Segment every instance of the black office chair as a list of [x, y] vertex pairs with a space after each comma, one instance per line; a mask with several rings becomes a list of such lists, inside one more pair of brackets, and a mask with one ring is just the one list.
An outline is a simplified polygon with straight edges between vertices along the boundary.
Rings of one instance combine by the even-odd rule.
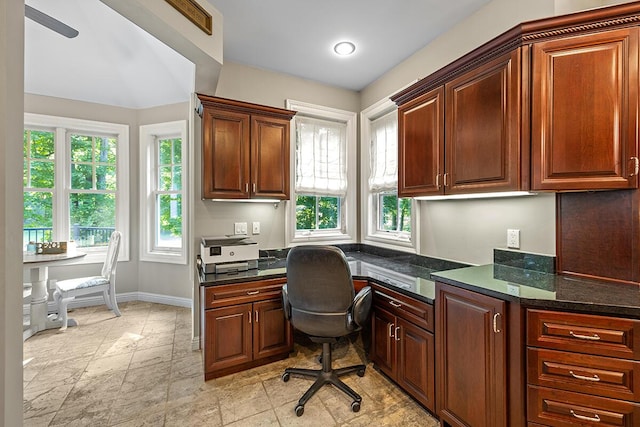
[[331, 343], [336, 342], [338, 338], [360, 330], [369, 317], [372, 300], [372, 292], [370, 287], [365, 287], [356, 296], [349, 266], [344, 254], [339, 248], [328, 246], [299, 246], [291, 249], [286, 260], [287, 284], [283, 286], [283, 299], [285, 316], [296, 329], [306, 334], [313, 342], [322, 343], [322, 370], [287, 368], [281, 378], [287, 383], [291, 374], [315, 378], [316, 380], [300, 399], [295, 409], [296, 416], [301, 416], [304, 412], [304, 405], [324, 384], [332, 384], [352, 398], [351, 408], [353, 412], [359, 412], [362, 397], [340, 380], [340, 376], [355, 372], [361, 377], [365, 374], [366, 365], [359, 365], [332, 370]]

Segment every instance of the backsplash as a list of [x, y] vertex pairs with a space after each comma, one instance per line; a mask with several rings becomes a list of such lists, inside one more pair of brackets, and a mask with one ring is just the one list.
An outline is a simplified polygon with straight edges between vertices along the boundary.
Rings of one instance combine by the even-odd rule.
[[507, 266], [514, 267], [541, 272], [555, 274], [555, 262], [556, 258], [553, 256], [534, 254], [523, 252], [499, 249], [494, 249], [494, 264], [498, 264]]

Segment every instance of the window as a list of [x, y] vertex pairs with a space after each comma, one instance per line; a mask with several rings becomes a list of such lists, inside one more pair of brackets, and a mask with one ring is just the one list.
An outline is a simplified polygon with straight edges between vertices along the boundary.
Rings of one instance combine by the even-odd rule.
[[392, 102], [385, 100], [362, 112], [362, 159], [361, 168], [363, 172], [362, 188], [363, 206], [363, 239], [396, 246], [413, 247], [414, 223], [411, 212], [416, 210], [412, 199], [397, 197], [398, 158], [397, 127], [397, 116], [396, 109]]
[[187, 264], [187, 202], [186, 197], [188, 180], [183, 179], [187, 174], [187, 121], [172, 122], [140, 126], [140, 173], [141, 191], [140, 214], [141, 232], [140, 259], [145, 261]]
[[339, 242], [355, 241], [355, 220], [356, 216], [355, 195], [355, 147], [356, 143], [355, 128], [355, 113], [348, 112], [294, 101], [287, 101], [287, 107], [298, 112], [293, 120], [292, 154], [292, 176], [294, 192], [290, 206], [287, 224], [287, 243], [306, 242], [313, 240]]
[[[77, 247], [88, 253], [83, 262], [101, 262], [112, 231], [117, 229], [123, 233], [123, 242], [127, 241], [129, 225], [128, 216], [128, 126], [124, 125], [33, 114], [26, 113], [23, 146], [24, 173], [23, 177], [24, 199], [23, 243], [49, 241], [74, 241]], [[128, 243], [122, 246], [120, 260], [128, 260]]]

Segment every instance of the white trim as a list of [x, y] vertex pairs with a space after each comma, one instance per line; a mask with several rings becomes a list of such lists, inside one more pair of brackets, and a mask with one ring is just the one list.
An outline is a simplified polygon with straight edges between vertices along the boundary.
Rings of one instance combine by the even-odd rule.
[[[296, 133], [295, 119], [299, 116], [303, 116], [346, 123], [347, 159], [347, 178], [348, 184], [347, 193], [342, 206], [343, 223], [343, 231], [333, 231], [309, 233], [305, 235], [297, 235], [295, 229], [296, 220], [295, 215], [295, 190], [292, 189], [291, 199], [285, 203], [287, 211], [285, 217], [285, 242], [287, 246], [291, 246], [313, 242], [322, 242], [326, 244], [351, 243], [357, 243], [357, 113], [309, 103], [287, 99], [286, 108], [296, 111], [291, 128], [291, 141], [290, 170], [295, 171], [295, 147]], [[290, 188], [295, 189], [295, 174], [291, 172], [290, 177], [291, 181]]]
[[[144, 292], [129, 292], [125, 293], [120, 293], [115, 296], [118, 303], [137, 301], [141, 301], [188, 308], [192, 308], [194, 302], [189, 298], [174, 297], [163, 295]], [[95, 295], [97, 296], [83, 297], [76, 298], [68, 304], [68, 308], [77, 308], [94, 306], [105, 305], [103, 295]], [[49, 313], [56, 313], [58, 308], [54, 301], [49, 301], [47, 307]]]
[[[169, 122], [139, 126], [140, 142], [140, 177], [139, 211], [140, 225], [140, 241], [139, 254], [140, 261], [182, 264], [187, 264], [187, 258], [189, 241], [188, 237], [189, 207], [189, 175], [188, 124], [187, 119]], [[156, 162], [156, 152], [155, 143], [157, 137], [171, 136], [172, 135], [179, 135], [182, 140], [182, 188], [181, 192], [182, 200], [182, 240], [180, 248], [156, 248], [154, 244], [155, 229], [156, 223], [154, 193], [157, 181], [155, 176]]]
[[[56, 157], [56, 174], [54, 194], [54, 240], [64, 241], [68, 239], [70, 228], [68, 206], [64, 201], [68, 199], [69, 187], [68, 165], [69, 151], [67, 140], [70, 131], [97, 133], [103, 135], [115, 136], [117, 140], [117, 162], [116, 219], [115, 228], [122, 233], [122, 244], [118, 259], [120, 261], [129, 261], [130, 257], [129, 249], [130, 245], [130, 227], [129, 216], [130, 210], [129, 187], [129, 125], [71, 118], [29, 113], [24, 113], [24, 128], [38, 127], [51, 129], [56, 135], [55, 149]], [[102, 263], [106, 248], [97, 250], [87, 249], [88, 255], [77, 263], [83, 264]], [[58, 167], [58, 163], [64, 162], [64, 168]], [[63, 158], [59, 161], [60, 154]]]
[[379, 232], [376, 225], [377, 207], [378, 203], [374, 199], [374, 194], [370, 192], [368, 181], [371, 169], [370, 152], [371, 130], [371, 121], [397, 109], [396, 105], [388, 97], [375, 103], [360, 113], [360, 147], [361, 151], [360, 162], [360, 170], [361, 230], [362, 242], [409, 252], [419, 253], [418, 241], [419, 231], [419, 205], [415, 200], [411, 200], [411, 235], [408, 240], [405, 233], [389, 233]]

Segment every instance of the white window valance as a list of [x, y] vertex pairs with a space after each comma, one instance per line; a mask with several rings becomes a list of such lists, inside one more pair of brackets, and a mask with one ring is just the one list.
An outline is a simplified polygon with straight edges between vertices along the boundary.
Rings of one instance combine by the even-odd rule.
[[296, 157], [295, 190], [297, 194], [345, 197], [347, 190], [346, 149], [346, 123], [315, 119], [306, 117], [296, 117]]
[[398, 174], [397, 162], [398, 154], [398, 144], [397, 119], [396, 110], [372, 121], [371, 124], [371, 173], [369, 179], [369, 188], [371, 192], [393, 191], [397, 190]]

